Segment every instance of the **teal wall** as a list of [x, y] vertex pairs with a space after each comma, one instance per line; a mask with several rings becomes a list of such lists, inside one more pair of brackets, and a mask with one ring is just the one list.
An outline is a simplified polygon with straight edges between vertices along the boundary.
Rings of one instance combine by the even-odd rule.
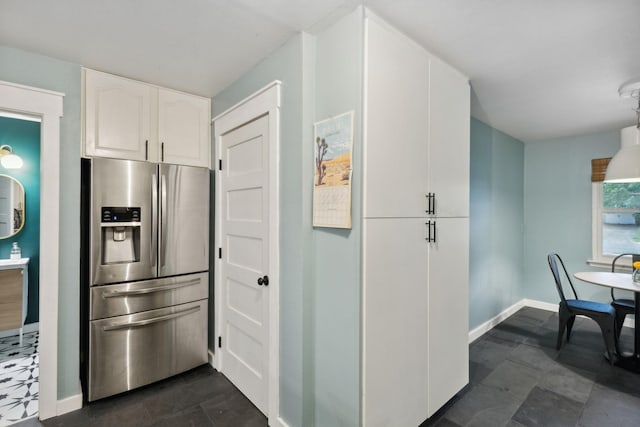
[[280, 313], [280, 387], [281, 416], [291, 426], [309, 425], [303, 421], [303, 332], [308, 333], [310, 326], [303, 318], [303, 295], [309, 282], [310, 245], [311, 233], [310, 228], [309, 181], [303, 177], [309, 176], [312, 181], [312, 150], [304, 145], [304, 124], [310, 125], [308, 107], [303, 102], [303, 90], [306, 72], [303, 68], [304, 47], [310, 44], [309, 35], [298, 34], [213, 99], [214, 117], [276, 79], [281, 81], [280, 164]]
[[524, 271], [524, 180], [523, 176], [525, 147], [523, 143], [473, 118], [471, 122], [470, 209], [470, 278], [469, 287], [470, 303], [469, 324], [470, 330], [497, 315], [518, 301], [523, 297], [522, 283]]
[[[58, 399], [79, 394], [79, 269], [80, 175], [80, 143], [81, 69], [79, 65], [11, 48], [0, 46], [0, 80], [56, 91], [64, 93], [63, 108], [64, 115], [61, 119], [60, 140], [60, 202], [61, 212], [59, 226], [60, 231], [59, 262], [58, 387]], [[47, 286], [47, 279], [43, 277], [39, 286]], [[42, 179], [49, 178], [43, 175]], [[47, 253], [40, 256], [46, 257]]]
[[[524, 297], [551, 303], [558, 303], [557, 292], [553, 284], [546, 257], [549, 252], [556, 252], [560, 254], [569, 272], [592, 270], [585, 262], [591, 258], [592, 238], [591, 212], [592, 206], [591, 159], [614, 156], [620, 146], [619, 129], [609, 132], [556, 139], [526, 144], [525, 149], [525, 242]], [[607, 289], [576, 282], [580, 298], [610, 301], [610, 295]]]
[[22, 229], [15, 236], [0, 240], [0, 259], [9, 258], [12, 242], [18, 242], [21, 249], [21, 256], [30, 258], [28, 269], [28, 308], [26, 324], [38, 322], [39, 318], [39, 257], [40, 221], [40, 123], [31, 121], [0, 117], [0, 145], [8, 144], [12, 146], [13, 151], [23, 159], [24, 163], [22, 169], [13, 169], [7, 170], [0, 166], [0, 173], [14, 178], [23, 185], [25, 192], [25, 223]]

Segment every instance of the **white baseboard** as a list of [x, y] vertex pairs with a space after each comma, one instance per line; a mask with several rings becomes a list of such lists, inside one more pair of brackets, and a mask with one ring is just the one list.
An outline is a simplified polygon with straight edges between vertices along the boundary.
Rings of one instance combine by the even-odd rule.
[[289, 425], [280, 417], [278, 417], [275, 424], [272, 425], [275, 427], [289, 427]]
[[634, 320], [630, 318], [627, 316], [624, 321], [623, 326], [631, 328], [635, 328]]
[[83, 398], [82, 394], [78, 394], [73, 396], [62, 399], [57, 401], [56, 410], [57, 416], [59, 416], [82, 408]]
[[[23, 334], [26, 333], [37, 331], [39, 330], [39, 322], [28, 324], [27, 324], [23, 326]], [[8, 330], [2, 331], [0, 333], [0, 338], [8, 337], [10, 336], [19, 335], [19, 329], [10, 329], [12, 330]]]
[[[558, 304], [529, 299], [522, 299], [492, 318], [483, 323], [469, 332], [469, 343], [474, 341], [523, 307], [530, 307], [553, 312], [557, 312], [558, 308]], [[625, 318], [624, 326], [627, 327], [634, 328], [634, 320], [628, 316]]]
[[517, 311], [524, 306], [523, 300], [517, 302], [503, 311], [497, 315], [478, 326], [469, 332], [469, 343], [474, 341], [513, 314]]
[[529, 299], [523, 299], [521, 301], [524, 307], [525, 306], [540, 309], [548, 311], [557, 312], [558, 310], [558, 303], [549, 303], [541, 301]]
[[210, 366], [217, 370], [217, 368], [218, 370], [217, 359], [215, 355], [211, 350], [207, 350], [208, 354], [208, 362]]
[[[558, 308], [558, 304], [548, 303], [535, 300], [525, 299], [521, 301], [523, 301], [524, 305], [530, 307], [537, 308], [549, 311], [557, 312]], [[634, 321], [632, 317], [627, 316], [623, 325], [624, 327], [634, 328]], [[585, 317], [584, 315], [579, 317]]]

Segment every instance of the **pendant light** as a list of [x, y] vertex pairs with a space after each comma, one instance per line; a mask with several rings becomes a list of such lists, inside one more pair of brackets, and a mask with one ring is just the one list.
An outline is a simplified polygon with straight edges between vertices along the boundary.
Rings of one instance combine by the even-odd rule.
[[608, 164], [605, 177], [605, 182], [618, 183], [640, 182], [640, 81], [636, 81], [622, 85], [619, 91], [621, 97], [632, 97], [638, 99], [638, 106], [635, 111], [637, 116], [636, 125], [621, 130], [621, 148]]

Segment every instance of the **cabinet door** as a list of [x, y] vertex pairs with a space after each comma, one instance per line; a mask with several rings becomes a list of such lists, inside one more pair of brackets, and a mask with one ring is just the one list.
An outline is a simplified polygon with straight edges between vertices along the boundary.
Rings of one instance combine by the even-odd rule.
[[123, 78], [91, 70], [85, 70], [85, 131], [84, 152], [85, 156], [107, 157], [134, 160], [152, 160], [157, 140], [155, 136], [155, 121], [152, 116], [153, 112], [151, 106], [156, 104], [157, 91], [153, 86]]
[[366, 133], [364, 147], [364, 217], [417, 217], [426, 215], [427, 145], [429, 114], [429, 56], [423, 49], [405, 36], [373, 19], [366, 19], [367, 28], [365, 74]]
[[468, 383], [468, 268], [469, 246], [469, 218], [436, 218], [436, 243], [429, 243], [429, 274], [428, 310], [428, 371], [427, 375], [429, 379], [428, 416], [432, 415]]
[[18, 329], [22, 327], [24, 318], [23, 317], [23, 282], [22, 269], [12, 269], [0, 270], [0, 330]]
[[441, 217], [469, 217], [469, 185], [470, 117], [470, 89], [467, 79], [445, 63], [436, 58], [432, 58], [430, 73], [430, 102], [428, 184], [429, 192], [435, 193], [435, 215]]
[[210, 163], [210, 101], [209, 99], [160, 88], [159, 93], [159, 102], [158, 106], [159, 122], [160, 161], [165, 163], [209, 167]]
[[427, 332], [428, 318], [427, 255], [426, 228], [424, 219], [364, 219], [363, 308], [363, 356], [362, 365], [363, 387], [362, 398], [363, 426], [417, 426], [427, 418], [427, 389], [428, 373]]

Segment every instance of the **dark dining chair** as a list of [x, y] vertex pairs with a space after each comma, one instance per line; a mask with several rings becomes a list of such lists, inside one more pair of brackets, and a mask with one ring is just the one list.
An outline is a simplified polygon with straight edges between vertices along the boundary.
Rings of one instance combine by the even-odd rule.
[[[614, 288], [611, 288], [612, 305], [616, 312], [616, 329], [617, 337], [620, 337], [621, 332], [626, 315], [635, 313], [635, 302], [633, 299], [621, 298], [617, 298], [614, 292]], [[632, 256], [632, 264], [636, 261], [640, 261], [640, 254], [626, 253], [622, 254], [618, 255], [613, 259], [611, 267], [611, 272], [615, 272], [616, 262], [623, 256]]]
[[[559, 326], [556, 350], [560, 349], [565, 329], [567, 333], [567, 341], [569, 341], [576, 315], [583, 315], [592, 319], [598, 324], [602, 332], [609, 360], [612, 365], [615, 361], [615, 354], [617, 353], [616, 316], [616, 312], [612, 305], [593, 301], [578, 299], [577, 293], [562, 260], [558, 254], [553, 253], [548, 255], [548, 262], [561, 300], [559, 304]], [[573, 299], [567, 299], [563, 289], [566, 285], [567, 282], [575, 298]], [[558, 264], [562, 267], [563, 275], [561, 275]]]

